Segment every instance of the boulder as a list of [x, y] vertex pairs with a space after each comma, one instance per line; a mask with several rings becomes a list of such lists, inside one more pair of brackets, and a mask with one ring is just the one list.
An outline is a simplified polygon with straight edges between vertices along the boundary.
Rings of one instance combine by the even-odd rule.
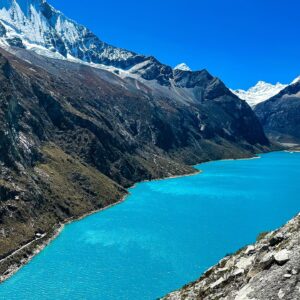
[[284, 240], [284, 236], [282, 234], [278, 234], [276, 235], [270, 239], [269, 243], [272, 247], [277, 245]]
[[274, 253], [272, 252], [268, 252], [270, 253], [265, 254], [260, 261], [261, 266], [263, 269], [267, 269], [271, 267], [271, 265], [275, 262]]
[[239, 269], [246, 269], [250, 267], [253, 263], [254, 259], [254, 257], [242, 257], [244, 258], [240, 258], [240, 260], [236, 263], [236, 267]]
[[275, 260], [278, 265], [283, 265], [288, 261], [290, 260], [290, 254], [288, 250], [284, 250], [277, 252], [274, 256]]
[[279, 299], [283, 299], [285, 295], [285, 293], [280, 289], [278, 293], [278, 297]]
[[210, 288], [213, 289], [218, 287], [223, 283], [225, 282], [225, 279], [222, 277], [219, 278], [219, 279], [210, 285]]
[[252, 245], [250, 245], [250, 247], [249, 245], [245, 251], [246, 256], [247, 255], [252, 254], [255, 252], [255, 247]]
[[293, 274], [291, 275], [297, 275], [298, 273], [299, 272], [295, 269], [293, 269], [291, 273]]
[[238, 269], [234, 271], [233, 276], [239, 276], [244, 274], [245, 272], [245, 270], [243, 269]]

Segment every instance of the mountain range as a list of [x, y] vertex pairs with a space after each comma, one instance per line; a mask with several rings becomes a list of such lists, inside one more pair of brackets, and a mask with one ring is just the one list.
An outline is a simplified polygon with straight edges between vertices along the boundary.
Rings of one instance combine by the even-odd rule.
[[267, 100], [255, 106], [254, 110], [264, 128], [265, 131], [269, 138], [273, 140], [281, 143], [293, 145], [300, 145], [300, 80], [295, 80], [279, 93]]
[[273, 141], [289, 145], [296, 145], [300, 143], [300, 83], [299, 85], [300, 78], [296, 77], [290, 84], [284, 84], [278, 83], [273, 85], [260, 80], [255, 86], [246, 91], [242, 90], [230, 90], [241, 99], [244, 99], [253, 109], [262, 124], [267, 135]]
[[139, 181], [197, 172], [190, 165], [214, 159], [248, 157], [258, 152], [269, 151], [272, 146], [266, 137], [259, 121], [250, 107], [230, 91], [222, 81], [203, 70], [193, 72], [184, 63], [174, 68], [161, 63], [156, 58], [142, 55], [106, 44], [85, 27], [69, 19], [42, 0], [6, 0], [0, 2], [0, 111], [1, 115], [0, 138], [0, 221], [1, 225], [0, 244], [0, 279], [5, 279], [33, 256], [36, 250], [52, 238], [61, 224], [120, 201], [127, 193], [126, 188]]
[[184, 63], [174, 68], [162, 63], [152, 56], [146, 56], [112, 46], [102, 41], [87, 28], [66, 17], [43, 0], [2, 0], [0, 4], [0, 222], [0, 280], [4, 280], [30, 259], [38, 249], [53, 237], [62, 224], [121, 201], [127, 193], [126, 188], [141, 180], [147, 180], [196, 172], [192, 165], [202, 162], [217, 159], [250, 157], [256, 153], [278, 149], [266, 138], [261, 122], [269, 133], [278, 130], [273, 128], [275, 113], [270, 116], [266, 114], [267, 109], [282, 110], [287, 99], [294, 103], [300, 91], [299, 81], [283, 89], [279, 94], [255, 108], [256, 115], [248, 104], [227, 88], [223, 82], [205, 70], [193, 71]]
[[170, 67], [160, 63], [158, 60], [151, 56], [146, 56], [112, 46], [103, 42], [87, 28], [66, 17], [60, 12], [55, 9], [45, 1], [41, 0], [5, 0], [0, 2], [0, 43], [4, 46], [13, 46], [35, 51], [37, 53], [48, 57], [90, 64], [99, 67], [109, 67], [110, 71], [120, 72], [122, 76], [140, 77], [146, 80], [157, 80], [163, 85], [170, 85], [169, 79], [174, 79], [174, 70]]

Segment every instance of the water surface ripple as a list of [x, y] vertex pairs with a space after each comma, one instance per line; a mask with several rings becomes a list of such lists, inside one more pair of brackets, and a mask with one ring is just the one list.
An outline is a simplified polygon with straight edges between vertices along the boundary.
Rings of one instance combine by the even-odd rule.
[[0, 299], [11, 300], [78, 299], [125, 300], [153, 300], [195, 279], [208, 268], [216, 263], [226, 254], [237, 250], [244, 245], [254, 242], [260, 232], [274, 229], [282, 225], [300, 211], [300, 153], [277, 152], [264, 155], [260, 159], [248, 160], [211, 162], [197, 166], [205, 172], [199, 175], [138, 184], [124, 203], [66, 226], [62, 234], [18, 273], [0, 286]]

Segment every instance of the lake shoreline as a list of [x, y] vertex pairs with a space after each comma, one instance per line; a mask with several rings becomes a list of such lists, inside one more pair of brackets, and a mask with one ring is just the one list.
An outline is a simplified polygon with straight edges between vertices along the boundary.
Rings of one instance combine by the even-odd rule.
[[[0, 285], [9, 279], [17, 273], [21, 269], [29, 263], [49, 245], [53, 241], [61, 234], [66, 226], [71, 223], [79, 221], [85, 218], [95, 214], [111, 208], [121, 204], [125, 201], [130, 194], [130, 190], [136, 187], [139, 183], [161, 181], [163, 180], [180, 178], [194, 176], [202, 173], [203, 171], [196, 169], [195, 167], [205, 163], [209, 163], [221, 161], [249, 160], [257, 159], [261, 158], [258, 153], [251, 157], [247, 158], [225, 159], [213, 160], [200, 163], [193, 166], [195, 171], [196, 172], [179, 175], [172, 175], [165, 177], [155, 179], [151, 180], [144, 180], [134, 183], [133, 185], [126, 189], [127, 193], [118, 201], [102, 208], [85, 213], [78, 217], [73, 217], [68, 219], [63, 223], [58, 225], [54, 228], [52, 232], [45, 234], [45, 238], [36, 239], [31, 241], [32, 244], [37, 243], [32, 249], [32, 254], [22, 260], [21, 264], [19, 265], [14, 264], [9, 267], [7, 271], [4, 275], [0, 276]], [[17, 249], [11, 254], [1, 260], [0, 259], [0, 263], [10, 257], [22, 250], [22, 246], [18, 249]]]
[[[205, 272], [196, 280], [186, 284], [182, 287], [158, 299], [161, 300], [171, 300], [194, 299], [199, 296], [203, 299], [212, 296], [208, 299], [226, 299], [254, 299], [249, 295], [260, 295], [264, 299], [279, 299], [278, 294], [279, 290], [284, 290], [286, 294], [290, 294], [292, 299], [296, 299], [297, 290], [294, 288], [298, 273], [297, 264], [299, 267], [299, 244], [300, 212], [280, 227], [266, 233], [256, 240], [256, 242], [245, 246], [234, 253], [226, 256]], [[288, 258], [283, 263], [276, 261], [276, 257], [275, 253], [288, 253]], [[265, 261], [262, 260], [263, 257], [275, 257], [268, 261], [270, 267], [266, 273]], [[273, 282], [271, 287], [267, 288], [262, 282]], [[291, 275], [286, 275], [288, 269], [294, 270]], [[286, 280], [286, 277], [293, 278], [294, 282]]]

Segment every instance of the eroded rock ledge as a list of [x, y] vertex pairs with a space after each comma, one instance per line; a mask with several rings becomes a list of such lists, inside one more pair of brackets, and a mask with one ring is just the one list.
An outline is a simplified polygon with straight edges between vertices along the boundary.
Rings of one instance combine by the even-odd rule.
[[261, 300], [284, 299], [293, 300], [300, 299], [300, 214], [278, 230], [261, 236], [256, 244], [246, 247], [231, 256], [226, 257], [215, 266], [208, 270], [199, 280], [184, 287], [180, 290], [170, 294], [162, 299], [169, 300], [192, 300], [196, 299], [207, 300], [221, 299], [226, 300]]

